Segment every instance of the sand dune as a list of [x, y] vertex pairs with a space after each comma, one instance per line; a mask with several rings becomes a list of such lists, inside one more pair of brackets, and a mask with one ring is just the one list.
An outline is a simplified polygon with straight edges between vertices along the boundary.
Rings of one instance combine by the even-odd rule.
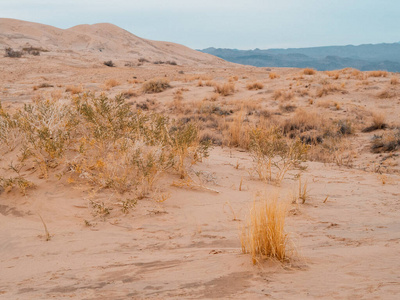
[[144, 39], [137, 36], [112, 24], [105, 23], [90, 25], [79, 25], [65, 30], [46, 25], [12, 19], [0, 18], [0, 48], [11, 47], [17, 49], [31, 46], [57, 52], [64, 52], [71, 51], [85, 55], [90, 55], [99, 59], [126, 60], [144, 58], [150, 61], [174, 61], [180, 64], [227, 64], [222, 60], [213, 56], [196, 51], [181, 45], [168, 42], [154, 41]]

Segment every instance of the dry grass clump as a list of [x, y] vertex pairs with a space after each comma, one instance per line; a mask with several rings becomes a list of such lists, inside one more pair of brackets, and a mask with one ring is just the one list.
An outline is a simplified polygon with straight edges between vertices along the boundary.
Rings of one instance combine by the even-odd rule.
[[125, 99], [129, 99], [135, 97], [137, 97], [138, 96], [136, 92], [132, 90], [128, 90], [123, 92], [122, 91], [121, 96], [124, 97]]
[[381, 113], [373, 113], [373, 125], [378, 129], [383, 129], [387, 126], [385, 122], [386, 118], [385, 114]]
[[153, 79], [143, 83], [142, 88], [143, 93], [147, 93], [145, 94], [152, 93], [159, 93], [171, 87], [170, 83], [169, 85], [169, 80], [164, 78], [159, 78], [161, 79]]
[[345, 120], [339, 120], [336, 122], [337, 130], [337, 134], [345, 136], [346, 135], [350, 135], [354, 133], [354, 129], [352, 121], [348, 119], [343, 119]]
[[342, 137], [342, 135], [335, 135], [326, 135], [321, 142], [311, 147], [308, 152], [308, 159], [314, 161], [318, 161], [326, 163], [334, 163], [340, 166], [344, 166], [351, 167], [352, 163], [353, 155], [354, 155], [352, 146], [349, 140]]
[[34, 92], [35, 90], [43, 88], [48, 88], [53, 87], [55, 86], [48, 83], [43, 83], [37, 86], [34, 86], [33, 88]]
[[354, 77], [358, 77], [362, 72], [361, 71], [357, 69], [353, 69], [351, 73], [352, 76]]
[[239, 77], [238, 79], [238, 76], [234, 75], [236, 76], [233, 76], [229, 77], [228, 81], [230, 82], [234, 82], [238, 81]]
[[331, 100], [321, 100], [316, 103], [317, 107], [330, 108], [334, 105], [334, 102]]
[[235, 86], [233, 83], [229, 83], [219, 84], [215, 83], [217, 84], [214, 84], [214, 91], [219, 94], [223, 96], [227, 96], [233, 94], [235, 90]]
[[27, 191], [27, 189], [30, 189], [35, 187], [34, 183], [26, 179], [21, 176], [11, 177], [6, 178], [2, 176], [0, 176], [0, 187], [2, 187], [6, 193], [10, 192], [14, 187], [18, 188], [22, 195], [26, 195]]
[[286, 214], [286, 205], [279, 201], [276, 197], [269, 198], [264, 195], [258, 203], [254, 202], [253, 206], [250, 212], [250, 217], [248, 218], [247, 225], [242, 231], [241, 240], [242, 252], [251, 255], [253, 264], [257, 263], [264, 259], [276, 259], [282, 262], [286, 261], [288, 258], [288, 235], [284, 230]]
[[392, 77], [390, 83], [392, 85], [397, 85], [399, 83], [399, 79], [396, 77]]
[[224, 135], [226, 139], [225, 143], [231, 147], [241, 147], [245, 149], [248, 149], [250, 142], [249, 129], [248, 124], [244, 123], [245, 114], [242, 108], [234, 117], [231, 122], [225, 122], [225, 126]]
[[212, 81], [213, 78], [211, 76], [203, 74], [199, 75], [188, 75], [184, 76], [183, 81], [186, 82], [190, 82], [196, 80], [208, 81]]
[[314, 75], [316, 72], [317, 71], [311, 68], [306, 68], [303, 70], [303, 74], [306, 75]]
[[83, 92], [83, 90], [82, 86], [67, 86], [65, 91], [71, 93], [73, 95], [78, 94]]
[[120, 85], [120, 82], [116, 81], [118, 80], [113, 79], [109, 79], [105, 81], [104, 84], [105, 88], [108, 89], [115, 87]]
[[373, 116], [372, 125], [368, 127], [363, 129], [362, 132], [371, 132], [373, 131], [387, 128], [387, 125], [385, 121], [386, 120], [386, 116], [382, 113], [373, 113]]
[[326, 84], [318, 90], [317, 89], [316, 96], [318, 97], [322, 97], [331, 94], [335, 92], [345, 92], [342, 87], [339, 86], [335, 84]]
[[368, 77], [386, 77], [388, 76], [388, 72], [387, 71], [383, 71], [380, 70], [376, 71], [371, 71], [367, 73], [368, 75]]
[[215, 85], [215, 82], [211, 80], [207, 80], [205, 83], [205, 86], [211, 87]]
[[293, 99], [294, 98], [294, 94], [293, 91], [287, 91], [279, 90], [275, 90], [272, 96], [273, 99], [275, 100], [288, 101]]
[[141, 63], [151, 62], [147, 59], [142, 57], [138, 59], [138, 62]]
[[274, 79], [279, 78], [279, 75], [273, 72], [270, 72], [269, 74], [269, 78], [272, 79]]
[[340, 75], [340, 72], [338, 71], [326, 71], [325, 73], [331, 78], [333, 78], [335, 80], [339, 79]]
[[315, 129], [320, 129], [323, 125], [323, 121], [320, 115], [314, 112], [308, 112], [302, 109], [298, 109], [294, 115], [294, 116], [289, 119], [285, 120], [282, 126], [285, 134], [293, 132], [297, 133], [301, 133], [307, 131]]
[[246, 85], [247, 89], [250, 90], [256, 90], [263, 89], [264, 85], [262, 83], [258, 82], [252, 82], [254, 83], [250, 83]]
[[372, 140], [372, 144], [371, 151], [374, 153], [391, 152], [395, 151], [400, 148], [400, 130], [398, 127], [397, 130], [394, 130], [390, 132], [380, 135], [374, 135], [373, 139]]
[[160, 64], [167, 64], [175, 66], [177, 65], [176, 61], [165, 61], [157, 60], [159, 61], [155, 61], [152, 63], [157, 65]]
[[300, 89], [295, 92], [301, 96], [301, 97], [308, 96], [309, 94], [309, 90], [307, 88], [301, 89]]
[[294, 112], [296, 110], [297, 106], [292, 104], [288, 104], [284, 105], [281, 104], [280, 106], [279, 104], [279, 108], [282, 112], [287, 113]]

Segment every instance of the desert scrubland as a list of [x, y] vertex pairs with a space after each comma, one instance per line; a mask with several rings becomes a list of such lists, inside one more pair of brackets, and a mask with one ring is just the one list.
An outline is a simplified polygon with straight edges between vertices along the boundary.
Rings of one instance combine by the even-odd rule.
[[261, 68], [233, 64], [177, 44], [141, 39], [111, 24], [81, 25], [66, 30], [10, 19], [0, 19], [0, 154], [0, 299], [167, 299], [171, 298], [226, 299], [397, 299], [400, 295], [400, 187], [400, 74], [381, 71], [361, 72], [354, 69], [320, 72], [311, 69]]

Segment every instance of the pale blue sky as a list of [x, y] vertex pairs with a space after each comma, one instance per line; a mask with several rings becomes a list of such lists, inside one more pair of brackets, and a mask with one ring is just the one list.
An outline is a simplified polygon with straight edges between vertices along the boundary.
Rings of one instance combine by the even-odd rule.
[[400, 0], [247, 0], [243, 1], [235, 0], [168, 0], [164, 1], [146, 0], [141, 1], [131, 0], [101, 0], [97, 1], [71, 0], [60, 1], [54, 0], [0, 0], [0, 17], [21, 19], [51, 25], [65, 29], [79, 24], [112, 23], [125, 29], [138, 36], [149, 39], [176, 42], [197, 49], [209, 47], [248, 49], [260, 48], [265, 49], [269, 48], [308, 47], [315, 46], [394, 42], [400, 42]]

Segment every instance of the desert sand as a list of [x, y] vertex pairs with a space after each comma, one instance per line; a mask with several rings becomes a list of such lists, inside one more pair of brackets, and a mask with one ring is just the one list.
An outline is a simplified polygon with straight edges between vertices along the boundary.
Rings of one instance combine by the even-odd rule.
[[[373, 151], [374, 136], [387, 136], [396, 141], [400, 123], [400, 75], [391, 73], [373, 74], [350, 69], [308, 74], [303, 69], [281, 68], [258, 68], [233, 64], [173, 43], [144, 40], [111, 24], [80, 25], [66, 30], [12, 19], [0, 19], [0, 49], [33, 47], [42, 49], [37, 56], [25, 53], [21, 58], [0, 57], [0, 99], [3, 109], [13, 113], [28, 103], [45, 99], [65, 101], [88, 91], [113, 97], [124, 92], [131, 107], [160, 113], [174, 119], [191, 117], [202, 124], [200, 134], [214, 137], [209, 156], [194, 164], [186, 161], [187, 171], [193, 181], [186, 185], [174, 169], [162, 174], [148, 194], [126, 213], [122, 211], [117, 199], [130, 196], [129, 191], [122, 195], [111, 189], [96, 189], [87, 182], [69, 181], [66, 176], [58, 177], [64, 166], [58, 165], [45, 176], [28, 164], [19, 172], [36, 185], [24, 194], [17, 188], [0, 188], [0, 299], [311, 299], [400, 299], [400, 162], [398, 146], [386, 151], [378, 147]], [[231, 134], [237, 116], [241, 116], [239, 131], [259, 120], [281, 124], [302, 114], [318, 125], [300, 134], [317, 135], [324, 123], [340, 124], [344, 119], [352, 123], [352, 131], [337, 140], [338, 146], [311, 145], [306, 162], [289, 170], [280, 184], [261, 180], [254, 169], [254, 160], [244, 140], [234, 143]], [[285, 231], [290, 235], [289, 259], [284, 262], [268, 259], [253, 265], [250, 255], [242, 253], [240, 235], [254, 201], [261, 194], [277, 197], [288, 205]], [[10, 163], [17, 163], [20, 152], [3, 148], [0, 158], [0, 178], [11, 178]], [[168, 79], [171, 87], [159, 93], [143, 93], [142, 87], [145, 82], [159, 77]], [[214, 85], [230, 83], [235, 88], [227, 95], [215, 93]], [[105, 216], [95, 212], [92, 201], [106, 204], [112, 212]], [[386, 125], [374, 131], [366, 130], [378, 114]], [[304, 201], [299, 200], [299, 183], [308, 191]], [[262, 88], [254, 91], [246, 86], [255, 82], [262, 83]], [[103, 61], [115, 62], [115, 67], [104, 66]], [[50, 235], [46, 239], [45, 224]]]

